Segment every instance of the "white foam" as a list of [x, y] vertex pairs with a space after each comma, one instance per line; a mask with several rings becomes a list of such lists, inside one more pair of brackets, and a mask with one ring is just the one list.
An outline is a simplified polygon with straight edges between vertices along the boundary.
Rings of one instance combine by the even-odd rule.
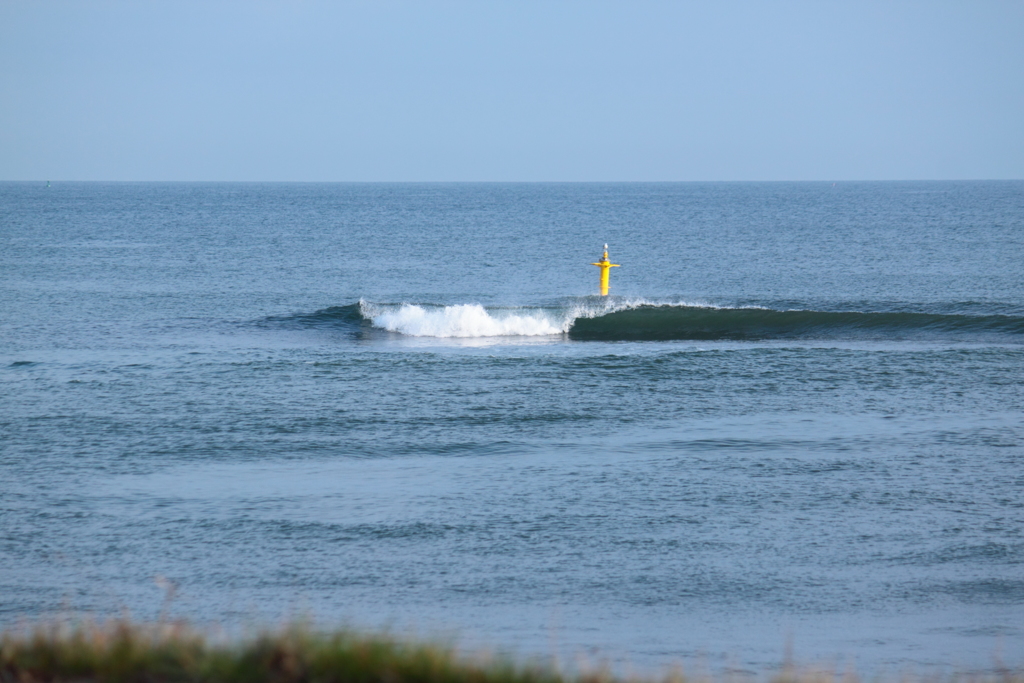
[[376, 327], [412, 336], [450, 338], [559, 335], [566, 331], [566, 323], [555, 319], [543, 309], [507, 310], [489, 311], [479, 304], [463, 304], [440, 307], [427, 307], [403, 303], [400, 307], [364, 306], [364, 311]]

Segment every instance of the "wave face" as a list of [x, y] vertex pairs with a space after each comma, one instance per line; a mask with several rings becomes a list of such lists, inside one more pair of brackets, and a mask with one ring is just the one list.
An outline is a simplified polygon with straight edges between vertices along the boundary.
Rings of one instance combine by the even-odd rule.
[[1000, 315], [977, 316], [898, 312], [839, 312], [804, 310], [777, 310], [758, 308], [722, 308], [664, 305], [642, 305], [596, 317], [577, 319], [569, 330], [570, 338], [582, 340], [750, 340], [785, 339], [911, 339], [934, 338], [971, 339], [996, 336], [1021, 337], [1024, 333], [1024, 318]]
[[361, 311], [361, 302], [348, 305], [331, 307], [307, 314], [298, 314], [286, 316], [274, 316], [266, 318], [262, 322], [302, 328], [322, 328], [336, 330], [357, 331], [361, 328], [367, 328], [371, 326]]
[[715, 307], [706, 305], [635, 302], [598, 302], [583, 300], [555, 307], [485, 307], [479, 304], [438, 305], [430, 304], [385, 304], [362, 301], [345, 306], [330, 307], [313, 313], [267, 319], [303, 327], [327, 328], [361, 335], [388, 332], [414, 337], [455, 338], [564, 336], [578, 341], [659, 341], [680, 340], [703, 341], [799, 339], [839, 340], [843, 339], [912, 340], [944, 339], [959, 341], [1024, 341], [1024, 317], [1011, 315], [977, 315], [906, 312], [856, 312]]

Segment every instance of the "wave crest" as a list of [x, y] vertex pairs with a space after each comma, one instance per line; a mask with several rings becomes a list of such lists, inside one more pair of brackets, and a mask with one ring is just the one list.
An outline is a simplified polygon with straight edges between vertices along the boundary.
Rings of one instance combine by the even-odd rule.
[[385, 304], [362, 301], [354, 304], [325, 308], [314, 313], [265, 319], [292, 325], [333, 329], [361, 336], [390, 332], [408, 336], [440, 338], [525, 337], [568, 335], [569, 339], [610, 341], [836, 339], [940, 339], [966, 341], [998, 340], [1019, 343], [1024, 337], [1024, 315], [976, 315], [893, 311], [885, 312], [778, 310], [760, 307], [725, 307], [687, 303], [653, 303], [644, 301], [579, 299], [548, 307], [486, 307], [476, 303], [448, 305], [432, 304]]

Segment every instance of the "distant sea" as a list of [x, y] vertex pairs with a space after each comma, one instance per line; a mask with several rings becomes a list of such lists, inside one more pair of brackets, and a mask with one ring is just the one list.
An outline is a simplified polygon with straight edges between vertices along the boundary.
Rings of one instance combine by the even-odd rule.
[[[576, 665], [579, 657], [650, 672], [672, 663], [763, 672], [790, 651], [797, 661], [847, 664], [868, 672], [980, 670], [1024, 662], [1024, 182], [485, 184], [0, 183], [0, 626], [60, 614], [170, 616], [239, 629], [294, 618], [414, 633]], [[610, 297], [598, 297], [598, 260], [606, 242], [613, 262]]]

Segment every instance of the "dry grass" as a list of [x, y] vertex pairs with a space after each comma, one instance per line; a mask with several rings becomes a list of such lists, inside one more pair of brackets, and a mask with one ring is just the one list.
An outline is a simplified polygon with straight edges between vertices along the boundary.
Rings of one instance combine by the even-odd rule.
[[[147, 683], [198, 682], [221, 683], [628, 683], [604, 670], [568, 675], [548, 666], [518, 664], [507, 658], [464, 657], [447, 646], [400, 641], [383, 635], [368, 635], [347, 631], [322, 633], [303, 626], [293, 626], [238, 642], [219, 642], [178, 623], [140, 624], [122, 620], [103, 623], [50, 624], [28, 627], [0, 635], [0, 683], [72, 682]], [[851, 674], [803, 671], [788, 667], [771, 679], [771, 683], [856, 683], [857, 677]], [[1024, 683], [1021, 673], [1006, 671], [993, 677], [955, 676], [940, 679], [900, 679], [895, 683]], [[736, 679], [688, 679], [679, 671], [662, 678], [631, 683], [735, 683]]]

